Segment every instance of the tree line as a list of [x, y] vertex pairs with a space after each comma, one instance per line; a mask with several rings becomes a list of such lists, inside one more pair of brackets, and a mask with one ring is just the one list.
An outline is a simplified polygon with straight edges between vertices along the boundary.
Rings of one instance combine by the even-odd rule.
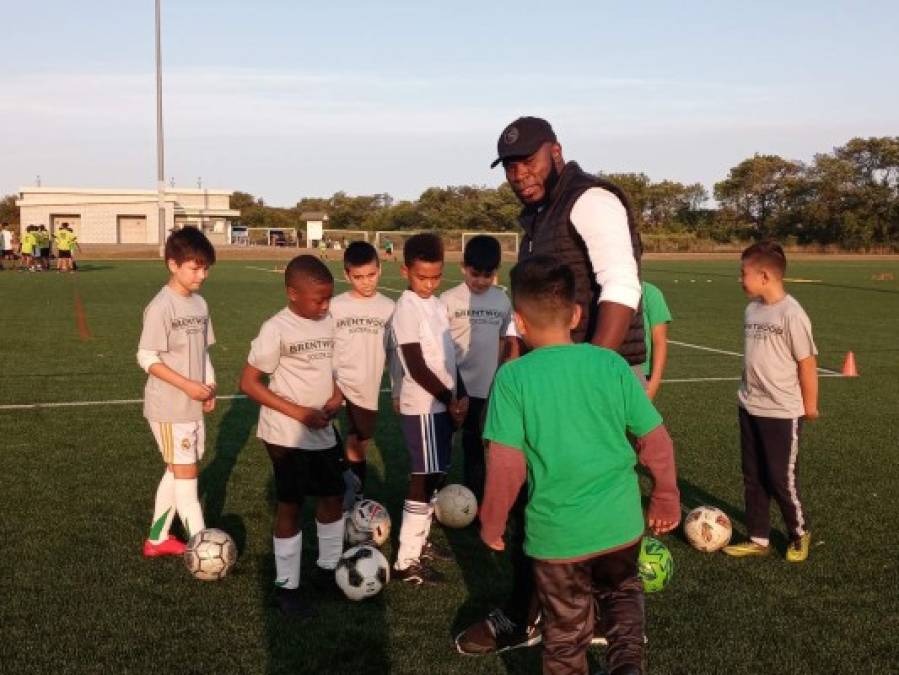
[[[773, 237], [788, 243], [825, 245], [851, 250], [899, 250], [899, 137], [855, 138], [827, 153], [820, 153], [809, 164], [773, 155], [756, 154], [731, 168], [724, 179], [714, 184], [712, 196], [701, 183], [686, 184], [669, 180], [653, 181], [644, 173], [597, 173], [619, 184], [630, 198], [638, 226], [650, 239], [654, 236], [687, 237], [723, 243]], [[303, 213], [324, 211], [329, 217], [327, 228], [357, 230], [432, 230], [499, 231], [516, 230], [520, 205], [507, 183], [494, 188], [470, 185], [427, 188], [416, 200], [396, 200], [387, 193], [353, 196], [340, 191], [329, 197], [305, 197], [289, 208], [268, 206], [263, 198], [239, 191], [231, 195], [231, 207], [241, 211], [240, 223], [250, 227], [303, 228]], [[14, 194], [0, 201], [0, 221], [19, 222]]]

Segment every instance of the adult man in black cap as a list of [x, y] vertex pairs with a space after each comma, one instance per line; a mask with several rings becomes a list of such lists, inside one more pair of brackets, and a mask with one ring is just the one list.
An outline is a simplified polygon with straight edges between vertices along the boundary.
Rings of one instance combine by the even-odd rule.
[[[519, 219], [524, 234], [519, 251], [519, 262], [535, 255], [550, 255], [572, 267], [576, 282], [576, 299], [582, 310], [581, 321], [571, 333], [575, 342], [587, 342], [618, 351], [642, 378], [639, 366], [646, 359], [639, 273], [641, 245], [626, 195], [614, 184], [586, 173], [574, 162], [566, 162], [554, 131], [548, 121], [534, 117], [521, 117], [504, 128], [497, 143], [498, 157], [491, 166], [503, 165], [508, 182], [523, 206]], [[531, 560], [524, 555], [524, 506], [528, 498], [523, 489], [513, 510], [513, 531], [509, 546], [513, 575], [513, 588], [505, 608], [493, 610], [483, 621], [474, 624], [456, 637], [457, 650], [466, 654], [486, 654], [540, 643], [540, 634]], [[593, 642], [605, 642], [600, 635]]]

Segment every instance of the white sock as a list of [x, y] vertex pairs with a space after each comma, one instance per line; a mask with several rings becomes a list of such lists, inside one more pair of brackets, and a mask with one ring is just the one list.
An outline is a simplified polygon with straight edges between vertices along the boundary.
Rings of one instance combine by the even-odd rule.
[[204, 529], [205, 525], [201, 508], [198, 498], [197, 486], [198, 482], [196, 478], [190, 479], [176, 478], [174, 488], [175, 502], [178, 514], [189, 537]]
[[322, 569], [331, 570], [335, 570], [343, 550], [345, 519], [340, 517], [338, 520], [332, 523], [323, 523], [316, 520], [316, 525], [318, 540], [319, 556], [316, 564]]
[[399, 548], [396, 562], [394, 566], [396, 570], [403, 570], [419, 560], [422, 548], [426, 538], [430, 522], [429, 511], [429, 505], [421, 502], [405, 500], [403, 510], [402, 522], [399, 537]]
[[295, 589], [299, 587], [300, 577], [302, 538], [302, 531], [292, 537], [286, 538], [273, 537], [273, 546], [275, 558], [276, 570], [275, 586], [280, 588]]
[[433, 521], [436, 501], [436, 493], [435, 493], [428, 505], [428, 520], [425, 527], [425, 535], [423, 543], [427, 541], [430, 533], [431, 527]]
[[760, 537], [750, 537], [751, 541], [761, 546], [767, 547], [769, 544], [769, 539]]
[[175, 504], [175, 479], [172, 471], [165, 470], [156, 492], [154, 511], [148, 538], [152, 543], [160, 543], [168, 538], [170, 527], [176, 511]]

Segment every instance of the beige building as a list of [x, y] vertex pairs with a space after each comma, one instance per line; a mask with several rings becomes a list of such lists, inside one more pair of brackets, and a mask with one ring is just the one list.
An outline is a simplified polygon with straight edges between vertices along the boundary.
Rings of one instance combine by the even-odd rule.
[[[41, 187], [20, 188], [17, 203], [20, 208], [20, 221], [22, 229], [29, 225], [46, 225], [53, 233], [61, 223], [68, 222], [81, 243], [159, 244], [157, 192], [152, 190], [84, 189]], [[164, 193], [165, 232], [185, 226], [194, 226], [202, 230], [214, 245], [230, 243], [232, 221], [240, 216], [240, 212], [229, 208], [230, 190], [180, 189], [170, 188]]]

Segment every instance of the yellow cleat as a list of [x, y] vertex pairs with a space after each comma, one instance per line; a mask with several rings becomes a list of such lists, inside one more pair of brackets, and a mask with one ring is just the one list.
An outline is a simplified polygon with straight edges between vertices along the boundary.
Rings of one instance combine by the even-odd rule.
[[796, 563], [805, 561], [808, 557], [810, 545], [811, 533], [807, 532], [797, 540], [791, 542], [787, 549], [786, 556], [786, 561]]
[[734, 557], [766, 556], [770, 554], [770, 546], [764, 546], [752, 541], [748, 541], [738, 544], [730, 545], [723, 548], [723, 552], [728, 555]]

